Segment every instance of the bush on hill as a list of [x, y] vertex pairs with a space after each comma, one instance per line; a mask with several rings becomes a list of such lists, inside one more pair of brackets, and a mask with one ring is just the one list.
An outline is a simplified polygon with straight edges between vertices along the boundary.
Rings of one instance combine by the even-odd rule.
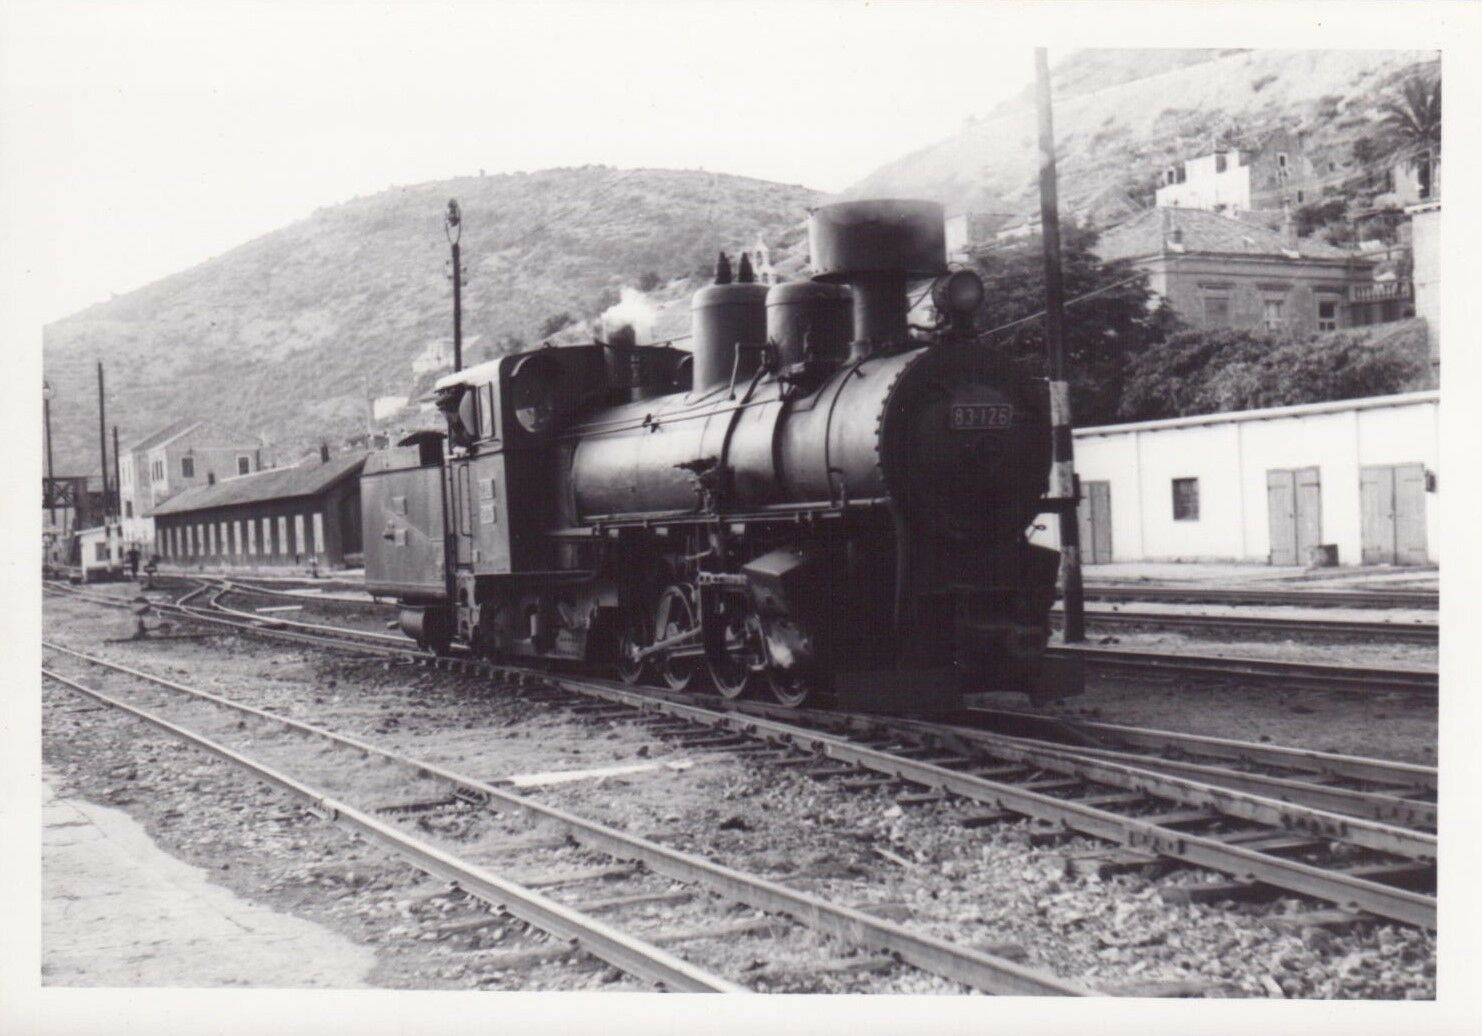
[[1424, 320], [1415, 320], [1326, 333], [1300, 340], [1244, 329], [1177, 332], [1167, 342], [1130, 360], [1121, 389], [1120, 420], [1135, 421], [1330, 401], [1404, 392], [1426, 387], [1428, 379]]

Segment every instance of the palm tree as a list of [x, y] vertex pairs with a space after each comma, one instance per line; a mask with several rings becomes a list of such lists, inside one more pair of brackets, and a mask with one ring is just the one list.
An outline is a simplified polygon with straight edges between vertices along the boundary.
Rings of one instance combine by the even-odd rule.
[[1439, 161], [1441, 150], [1441, 82], [1439, 77], [1432, 79], [1417, 74], [1404, 82], [1399, 96], [1380, 104], [1381, 117], [1380, 124], [1396, 158], [1404, 158], [1408, 165], [1424, 167]]

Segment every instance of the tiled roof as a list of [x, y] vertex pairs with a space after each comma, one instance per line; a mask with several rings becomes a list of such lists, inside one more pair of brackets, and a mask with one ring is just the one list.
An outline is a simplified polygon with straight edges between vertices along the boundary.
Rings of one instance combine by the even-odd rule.
[[316, 457], [293, 467], [272, 469], [220, 481], [215, 484], [190, 488], [162, 503], [150, 513], [154, 516], [169, 515], [223, 508], [266, 501], [317, 495], [343, 479], [358, 476], [368, 454], [362, 451], [332, 457], [323, 463]]
[[[1356, 259], [1356, 254], [1312, 238], [1299, 238], [1295, 245], [1288, 245], [1280, 232], [1206, 210], [1175, 207], [1157, 207], [1103, 234], [1095, 250], [1104, 261], [1151, 256], [1164, 251], [1191, 253], [1276, 256], [1289, 258]], [[1181, 231], [1182, 242], [1173, 245], [1174, 230]]]
[[203, 422], [193, 418], [185, 418], [172, 423], [147, 436], [128, 448], [128, 452], [135, 452], [151, 449], [163, 444], [194, 428]]

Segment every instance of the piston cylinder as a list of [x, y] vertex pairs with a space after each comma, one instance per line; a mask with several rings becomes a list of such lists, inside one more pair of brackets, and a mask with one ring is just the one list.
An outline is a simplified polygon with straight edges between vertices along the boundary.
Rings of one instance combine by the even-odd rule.
[[852, 334], [851, 297], [848, 289], [837, 285], [801, 281], [776, 285], [767, 293], [767, 339], [779, 347], [781, 362], [785, 365], [800, 363], [806, 356], [812, 359], [842, 361], [847, 353]]
[[730, 383], [734, 375], [738, 381], [750, 378], [761, 362], [760, 350], [738, 350], [739, 345], [761, 346], [766, 342], [767, 326], [766, 301], [768, 286], [752, 283], [727, 283], [706, 286], [695, 293], [692, 303], [693, 391], [706, 392]]

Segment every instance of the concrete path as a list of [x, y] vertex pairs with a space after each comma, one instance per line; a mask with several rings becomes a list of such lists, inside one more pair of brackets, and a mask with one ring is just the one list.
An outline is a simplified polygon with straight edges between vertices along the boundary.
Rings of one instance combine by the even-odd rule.
[[375, 961], [374, 952], [314, 923], [249, 902], [206, 880], [206, 873], [158, 849], [140, 825], [123, 811], [56, 796], [50, 783], [43, 783], [42, 846], [42, 983], [51, 986], [161, 986], [360, 987]]

